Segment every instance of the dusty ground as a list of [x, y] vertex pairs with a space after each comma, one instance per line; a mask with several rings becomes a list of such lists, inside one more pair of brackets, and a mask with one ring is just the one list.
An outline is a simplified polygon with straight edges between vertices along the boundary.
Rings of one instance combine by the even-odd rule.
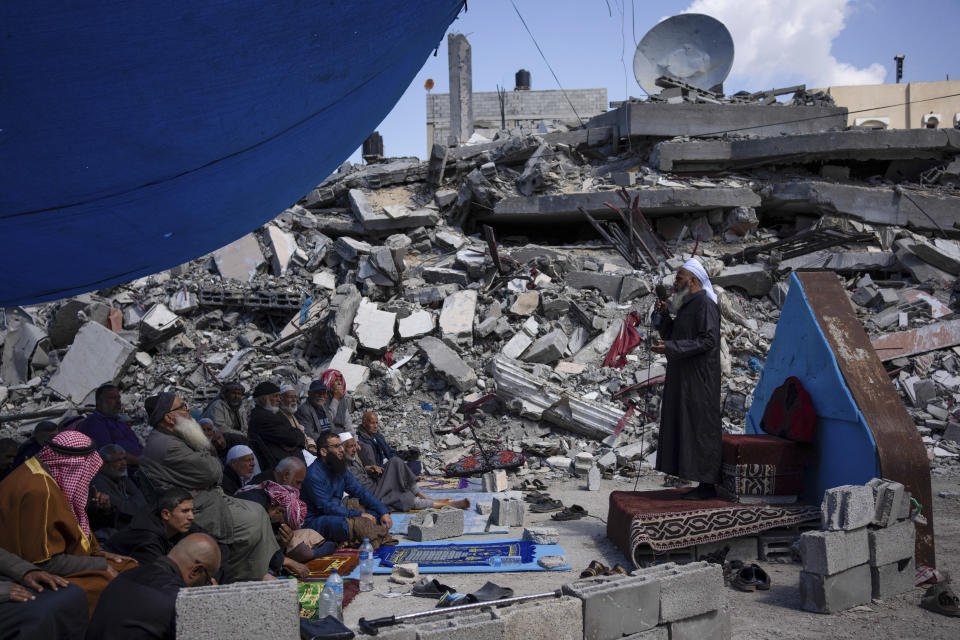
[[[797, 584], [800, 564], [761, 563], [771, 575], [773, 586], [766, 594], [740, 592], [730, 588], [725, 593], [731, 615], [733, 637], [754, 640], [773, 638], [780, 640], [816, 638], [849, 639], [900, 638], [960, 639], [960, 618], [948, 618], [920, 609], [919, 602], [924, 590], [919, 588], [898, 597], [834, 615], [821, 615], [801, 611]], [[484, 574], [438, 574], [433, 576], [463, 592], [473, 591], [489, 580], [514, 589], [516, 596], [551, 591], [574, 579], [591, 560], [597, 559], [609, 566], [619, 562], [630, 568], [628, 559], [606, 538], [604, 522], [594, 517], [563, 523], [552, 523], [548, 515], [527, 514], [526, 524], [547, 523], [561, 530], [561, 542], [573, 571]], [[933, 478], [933, 484], [938, 568], [960, 576], [960, 477]], [[360, 594], [344, 612], [345, 623], [355, 629], [360, 616], [371, 618], [394, 614], [412, 613], [429, 609], [433, 601], [408, 596], [386, 597], [389, 593], [404, 594], [411, 588], [389, 583], [387, 576], [375, 576], [374, 592]], [[602, 491], [586, 492], [584, 481], [572, 479], [553, 483], [549, 492], [567, 504], [579, 504], [605, 521], [609, 492], [615, 490], [633, 490], [633, 481], [618, 480], [602, 481]], [[660, 476], [653, 474], [640, 480], [639, 489], [661, 488]], [[959, 495], [947, 498], [936, 497], [941, 490]], [[523, 529], [515, 528], [510, 533], [518, 538]], [[484, 536], [469, 536], [480, 541]]]

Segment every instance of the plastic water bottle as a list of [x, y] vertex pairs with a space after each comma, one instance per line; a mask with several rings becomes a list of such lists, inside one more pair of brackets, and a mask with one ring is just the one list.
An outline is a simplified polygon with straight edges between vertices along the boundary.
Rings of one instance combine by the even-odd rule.
[[363, 592], [373, 591], [373, 573], [374, 565], [373, 548], [368, 538], [364, 538], [363, 542], [359, 549], [359, 590]]
[[342, 613], [343, 591], [343, 581], [336, 569], [334, 569], [326, 582], [324, 590], [331, 589], [336, 598], [335, 615], [339, 620], [343, 619]]
[[488, 558], [487, 563], [491, 566], [497, 568], [522, 565], [523, 561], [521, 556], [496, 556]]
[[317, 617], [321, 620], [330, 615], [337, 617], [337, 599], [334, 589], [326, 586], [321, 591], [318, 602], [318, 608]]

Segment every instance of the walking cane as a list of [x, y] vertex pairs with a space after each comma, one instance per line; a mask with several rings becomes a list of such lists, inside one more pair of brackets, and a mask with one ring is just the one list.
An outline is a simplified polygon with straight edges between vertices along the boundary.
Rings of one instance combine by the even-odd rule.
[[360, 628], [363, 633], [369, 635], [378, 635], [380, 628], [400, 624], [407, 620], [412, 620], [442, 614], [511, 604], [526, 601], [550, 597], [561, 597], [561, 590], [531, 595], [519, 596], [485, 602], [481, 602], [436, 609], [410, 614], [406, 614], [398, 616], [394, 615], [371, 620], [361, 617], [359, 621]]

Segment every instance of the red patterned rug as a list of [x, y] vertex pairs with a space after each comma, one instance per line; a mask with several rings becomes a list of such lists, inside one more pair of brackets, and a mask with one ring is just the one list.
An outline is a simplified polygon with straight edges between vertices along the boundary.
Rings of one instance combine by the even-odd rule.
[[791, 525], [820, 518], [820, 507], [805, 505], [759, 505], [737, 504], [718, 499], [691, 501], [679, 499], [688, 489], [673, 489], [657, 491], [637, 492], [615, 491], [611, 493], [607, 523], [607, 535], [636, 565], [636, 550], [643, 544], [658, 552], [684, 548], [694, 545], [754, 534], [772, 528]]

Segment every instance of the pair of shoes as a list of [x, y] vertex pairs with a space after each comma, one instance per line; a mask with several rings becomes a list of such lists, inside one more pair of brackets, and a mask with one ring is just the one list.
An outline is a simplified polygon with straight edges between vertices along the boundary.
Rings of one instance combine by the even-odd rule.
[[598, 561], [592, 560], [585, 571], [581, 571], [580, 578], [588, 578], [607, 574], [605, 573], [610, 570]]
[[532, 491], [523, 497], [524, 501], [532, 503], [536, 503], [541, 501], [545, 499], [550, 499], [550, 494], [539, 491]]
[[920, 606], [933, 612], [952, 617], [960, 617], [960, 598], [953, 592], [948, 583], [939, 583], [928, 588], [921, 600]]
[[701, 483], [699, 486], [684, 494], [679, 498], [686, 500], [703, 500], [716, 497], [716, 492], [713, 485]]
[[545, 513], [554, 511], [558, 511], [564, 508], [564, 506], [561, 501], [547, 497], [543, 500], [531, 505], [529, 511], [533, 513]]
[[455, 594], [457, 589], [441, 583], [437, 579], [428, 580], [422, 577], [421, 581], [414, 585], [412, 591], [412, 595], [425, 598], [440, 599], [445, 593]]
[[771, 582], [767, 573], [755, 563], [740, 569], [733, 577], [730, 582], [733, 587], [739, 590], [749, 592], [757, 590], [769, 590]]
[[526, 479], [514, 488], [517, 490], [524, 491], [547, 490], [547, 485], [538, 479]]
[[565, 508], [561, 511], [552, 515], [550, 519], [557, 521], [577, 520], [589, 514], [581, 505], [573, 505]]

